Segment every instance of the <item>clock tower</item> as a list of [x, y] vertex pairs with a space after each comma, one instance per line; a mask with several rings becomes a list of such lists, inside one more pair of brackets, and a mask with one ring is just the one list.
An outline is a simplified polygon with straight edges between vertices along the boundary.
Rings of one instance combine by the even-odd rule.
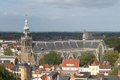
[[25, 25], [23, 29], [24, 30], [23, 34], [24, 32], [24, 36], [21, 36], [21, 55], [20, 58], [21, 56], [20, 60], [21, 58], [20, 62], [24, 62], [31, 63], [31, 59], [32, 53], [31, 54], [32, 44], [32, 37], [29, 36], [29, 30], [27, 18], [26, 17], [25, 24]]

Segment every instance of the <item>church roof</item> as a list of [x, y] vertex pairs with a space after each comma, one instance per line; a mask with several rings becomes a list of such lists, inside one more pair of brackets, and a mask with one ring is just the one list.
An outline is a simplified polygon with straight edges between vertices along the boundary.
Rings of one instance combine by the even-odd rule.
[[35, 61], [37, 61], [41, 53], [34, 53], [34, 57]]
[[101, 41], [102, 41], [104, 47], [105, 46], [106, 46], [105, 42], [103, 40], [70, 40], [68, 41], [47, 41], [49, 42], [44, 41], [38, 42], [34, 42], [32, 43], [32, 47], [33, 51], [40, 51], [45, 50], [43, 51], [56, 50], [69, 49], [84, 48], [97, 48], [100, 42]]

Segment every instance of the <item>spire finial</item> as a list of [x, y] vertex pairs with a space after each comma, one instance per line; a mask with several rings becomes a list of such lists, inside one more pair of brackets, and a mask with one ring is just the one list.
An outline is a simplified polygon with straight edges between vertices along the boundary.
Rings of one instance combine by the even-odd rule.
[[25, 15], [26, 17], [27, 20], [27, 14]]
[[22, 32], [26, 35], [24, 36], [27, 37], [29, 33], [29, 30], [27, 18], [27, 14], [25, 15], [26, 17], [24, 29], [24, 32]]

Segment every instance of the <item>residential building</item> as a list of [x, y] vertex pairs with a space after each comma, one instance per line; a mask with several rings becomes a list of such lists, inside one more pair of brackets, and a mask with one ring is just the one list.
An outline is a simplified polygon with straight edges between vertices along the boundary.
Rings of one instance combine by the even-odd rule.
[[91, 75], [97, 75], [98, 72], [99, 74], [99, 64], [97, 60], [96, 58], [91, 66], [89, 66], [89, 70], [91, 73]]
[[79, 62], [80, 64], [79, 59], [64, 59], [62, 63], [62, 67], [61, 74], [72, 75], [75, 73], [77, 74], [79, 71]]
[[21, 64], [17, 64], [16, 66], [11, 69], [11, 71], [14, 75], [14, 79], [17, 80], [24, 80], [32, 77], [32, 73], [31, 68], [27, 63], [19, 63]]
[[108, 61], [104, 61], [99, 67], [99, 73], [104, 73], [105, 76], [108, 76], [111, 71], [111, 67]]

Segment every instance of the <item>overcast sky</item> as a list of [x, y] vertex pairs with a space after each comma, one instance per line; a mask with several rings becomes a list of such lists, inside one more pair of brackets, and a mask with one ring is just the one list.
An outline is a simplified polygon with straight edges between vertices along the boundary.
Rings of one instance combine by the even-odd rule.
[[0, 0], [0, 31], [18, 31], [22, 32], [25, 24], [25, 20], [26, 18], [25, 16], [27, 13], [28, 25], [30, 27], [30, 31], [38, 31], [42, 32], [49, 31], [56, 31], [54, 32], [61, 31], [83, 31], [84, 29], [87, 31], [120, 31], [120, 0]]

